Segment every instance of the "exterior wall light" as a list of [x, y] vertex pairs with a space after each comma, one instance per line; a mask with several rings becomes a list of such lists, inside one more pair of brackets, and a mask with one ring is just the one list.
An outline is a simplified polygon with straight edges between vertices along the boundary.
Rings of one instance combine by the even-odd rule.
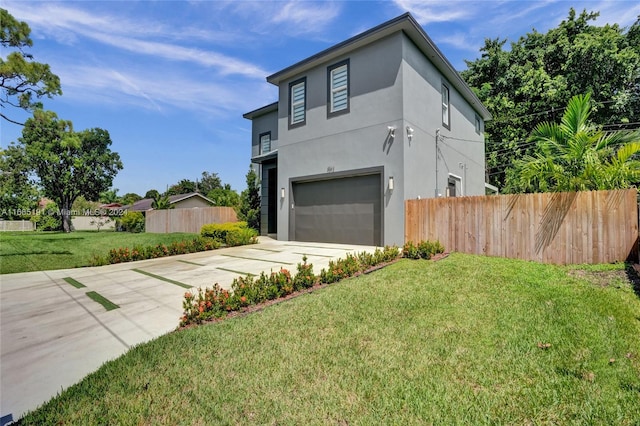
[[394, 189], [394, 180], [393, 176], [390, 176], [388, 180], [388, 187], [389, 191], [393, 191]]
[[283, 186], [281, 189], [280, 198], [283, 199], [285, 198], [285, 189]]
[[414, 129], [412, 127], [408, 126], [406, 127], [407, 135], [409, 142], [411, 142], [413, 137]]
[[388, 128], [389, 135], [391, 138], [395, 138], [395, 133], [396, 127], [392, 126], [388, 126], [387, 128]]

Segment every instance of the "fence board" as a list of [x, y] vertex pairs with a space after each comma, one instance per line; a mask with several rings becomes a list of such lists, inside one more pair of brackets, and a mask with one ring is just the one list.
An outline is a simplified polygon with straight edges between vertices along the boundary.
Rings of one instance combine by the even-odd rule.
[[206, 224], [215, 223], [237, 222], [237, 217], [233, 208], [229, 207], [203, 207], [199, 208], [182, 208], [163, 210], [153, 210], [146, 212], [145, 227], [145, 232], [152, 233], [169, 233], [178, 232], [199, 233], [202, 226]]
[[571, 193], [550, 193], [407, 200], [405, 204], [405, 241], [438, 240], [450, 251], [524, 259], [556, 264], [605, 263], [638, 259], [638, 219], [637, 190], [595, 191]]

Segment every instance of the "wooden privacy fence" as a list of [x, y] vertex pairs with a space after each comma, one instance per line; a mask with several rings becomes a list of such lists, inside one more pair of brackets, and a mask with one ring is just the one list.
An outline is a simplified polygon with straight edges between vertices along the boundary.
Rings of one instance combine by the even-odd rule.
[[180, 208], [164, 210], [151, 210], [146, 212], [145, 227], [145, 232], [152, 233], [169, 233], [178, 232], [199, 233], [201, 228], [205, 224], [216, 223], [237, 222], [237, 217], [233, 208], [229, 207], [203, 207], [199, 208]]
[[523, 259], [556, 264], [606, 263], [629, 260], [638, 261], [638, 216], [637, 193], [635, 189], [624, 190], [559, 193], [549, 193], [427, 199], [405, 201], [405, 241], [439, 240], [448, 251]]

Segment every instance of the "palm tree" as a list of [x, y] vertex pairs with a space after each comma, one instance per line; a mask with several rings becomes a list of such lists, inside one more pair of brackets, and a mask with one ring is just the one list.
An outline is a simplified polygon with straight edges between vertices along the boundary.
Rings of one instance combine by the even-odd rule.
[[589, 122], [591, 111], [590, 94], [574, 96], [569, 102], [560, 124], [544, 122], [536, 126], [528, 141], [537, 143], [535, 153], [515, 162], [515, 187], [522, 192], [548, 192], [623, 189], [638, 185], [640, 181], [640, 131], [628, 131], [606, 132]]
[[158, 196], [154, 197], [154, 201], [152, 203], [152, 208], [157, 210], [168, 209], [172, 209], [176, 206], [172, 204], [171, 203], [168, 195], [162, 195], [158, 194]]

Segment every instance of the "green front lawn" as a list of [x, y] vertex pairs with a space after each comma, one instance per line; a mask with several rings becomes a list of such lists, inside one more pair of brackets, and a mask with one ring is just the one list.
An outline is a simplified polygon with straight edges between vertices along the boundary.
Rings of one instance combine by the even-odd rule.
[[456, 254], [437, 262], [403, 260], [374, 273], [348, 280], [243, 317], [171, 333], [149, 343], [137, 346], [120, 358], [110, 362], [24, 419], [24, 424], [362, 424], [598, 424], [635, 425], [640, 417], [640, 300], [625, 275], [624, 266], [582, 269], [557, 267], [521, 261]]
[[62, 269], [89, 266], [93, 257], [97, 255], [104, 256], [111, 249], [123, 247], [132, 247], [136, 245], [154, 245], [160, 243], [169, 244], [175, 241], [180, 241], [194, 238], [196, 234], [179, 233], [167, 234], [128, 233], [108, 231], [77, 231], [68, 234], [60, 232], [0, 232], [0, 274], [46, 270]]

